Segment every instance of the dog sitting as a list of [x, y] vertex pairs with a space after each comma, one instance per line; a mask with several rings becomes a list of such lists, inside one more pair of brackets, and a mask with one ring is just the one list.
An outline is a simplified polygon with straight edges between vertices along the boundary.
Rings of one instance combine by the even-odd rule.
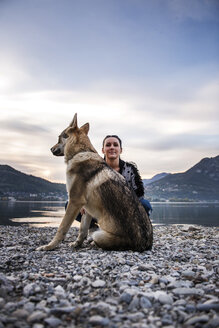
[[81, 246], [87, 235], [92, 217], [96, 218], [100, 229], [94, 232], [92, 236], [94, 242], [98, 247], [108, 250], [131, 250], [141, 252], [152, 248], [153, 240], [153, 230], [150, 220], [143, 207], [140, 203], [134, 191], [129, 188], [123, 176], [108, 166], [101, 156], [97, 152], [91, 143], [88, 136], [89, 126], [88, 122], [80, 128], [77, 126], [77, 114], [75, 115], [72, 122], [61, 134], [58, 139], [58, 143], [50, 149], [55, 156], [64, 156], [67, 166], [66, 175], [69, 200], [65, 215], [52, 241], [47, 245], [41, 246], [36, 250], [53, 250], [65, 237], [65, 236], [81, 208], [85, 208], [85, 213], [82, 217], [78, 237], [72, 246], [77, 247]]

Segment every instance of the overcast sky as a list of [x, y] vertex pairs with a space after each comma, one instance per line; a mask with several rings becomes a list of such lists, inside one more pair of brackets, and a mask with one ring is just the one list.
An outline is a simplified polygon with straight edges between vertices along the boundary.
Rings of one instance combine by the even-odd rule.
[[8, 164], [21, 171], [48, 179], [52, 181], [65, 182], [65, 166], [63, 158], [53, 156], [49, 149], [56, 143], [58, 135], [70, 122], [77, 111], [79, 124], [90, 123], [90, 139], [97, 150], [101, 154], [102, 140], [107, 134], [118, 134], [123, 142], [123, 159], [135, 162], [144, 178], [148, 178], [160, 172], [183, 172], [205, 157], [213, 157], [219, 155], [219, 0], [40, 0], [0, 0], [0, 125], [1, 129], [0, 148], [0, 164]]

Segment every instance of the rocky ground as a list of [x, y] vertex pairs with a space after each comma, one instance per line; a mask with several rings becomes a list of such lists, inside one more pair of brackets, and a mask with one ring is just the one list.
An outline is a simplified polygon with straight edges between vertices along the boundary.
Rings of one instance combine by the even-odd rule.
[[36, 247], [50, 241], [57, 228], [33, 228], [25, 225], [17, 227], [0, 226], [0, 327], [32, 327], [36, 328], [51, 327], [143, 327], [153, 328], [158, 327], [219, 327], [219, 318], [217, 314], [219, 310], [218, 252], [219, 232], [217, 228], [210, 228], [195, 226], [154, 226], [154, 246], [152, 251], [141, 253], [129, 251], [122, 252], [104, 251], [86, 243], [83, 248], [76, 250], [70, 249], [69, 242], [76, 238], [77, 228], [71, 228], [65, 241], [54, 251], [46, 252], [35, 251]]

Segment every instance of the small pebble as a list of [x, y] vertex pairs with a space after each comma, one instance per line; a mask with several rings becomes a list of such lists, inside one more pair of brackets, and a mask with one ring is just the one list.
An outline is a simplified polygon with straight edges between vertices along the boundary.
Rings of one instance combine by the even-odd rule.
[[38, 322], [45, 318], [46, 318], [46, 314], [44, 312], [40, 311], [36, 311], [34, 312], [27, 318], [27, 322], [31, 323]]
[[60, 319], [53, 317], [48, 317], [50, 318], [46, 318], [44, 321], [48, 326], [54, 328], [62, 325], [62, 321]]
[[184, 323], [189, 326], [189, 325], [193, 325], [200, 322], [200, 323], [204, 323], [208, 322], [209, 318], [207, 315], [204, 315], [200, 316], [195, 316], [191, 318], [187, 321]]
[[102, 280], [99, 279], [95, 281], [92, 283], [92, 286], [95, 288], [101, 288], [105, 286], [106, 284], [106, 282]]

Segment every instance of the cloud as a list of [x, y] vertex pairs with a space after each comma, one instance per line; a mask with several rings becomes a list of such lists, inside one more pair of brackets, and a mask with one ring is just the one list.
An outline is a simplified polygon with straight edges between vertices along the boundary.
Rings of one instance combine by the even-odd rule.
[[196, 135], [192, 134], [188, 134], [182, 133], [184, 134], [177, 134], [169, 136], [159, 136], [154, 140], [150, 140], [150, 142], [147, 142], [141, 146], [150, 150], [156, 151], [179, 150], [179, 149], [183, 150], [192, 149], [205, 149], [207, 153], [207, 151], [216, 151], [219, 147], [219, 134], [211, 135], [206, 135], [198, 134]]
[[[181, 82], [178, 81], [178, 92], [172, 94], [167, 84], [163, 89], [158, 85], [151, 85], [145, 93], [142, 83], [139, 87], [132, 81], [113, 85], [113, 81], [108, 81], [100, 86], [96, 85], [91, 88], [78, 90], [48, 90], [17, 94], [13, 98], [5, 95], [4, 102], [6, 108], [10, 108], [9, 117], [2, 115], [2, 123], [7, 139], [7, 155], [10, 160], [14, 157], [15, 161], [25, 168], [29, 167], [31, 173], [50, 171], [51, 180], [59, 180], [61, 176], [64, 181], [64, 172], [63, 161], [57, 161], [52, 157], [49, 150], [56, 141], [58, 135], [70, 122], [75, 112], [78, 112], [79, 125], [90, 122], [90, 138], [96, 149], [101, 153], [102, 140], [106, 134], [117, 134], [122, 138], [124, 150], [123, 155], [125, 159], [135, 161], [141, 168], [145, 175], [161, 166], [156, 159], [149, 172], [147, 158], [153, 159], [155, 155], [159, 157], [161, 153], [169, 156], [169, 161], [160, 158], [159, 163], [163, 163], [165, 170], [169, 171], [172, 166], [174, 170], [173, 157], [177, 167], [178, 151], [185, 152], [190, 152], [190, 157], [196, 152], [208, 154], [218, 149], [217, 135], [218, 121], [218, 113], [217, 108], [218, 100], [217, 85], [215, 81], [205, 84], [191, 86], [189, 97], [183, 98], [180, 94]], [[5, 145], [1, 142], [1, 158], [6, 160]], [[28, 150], [28, 158], [22, 156]], [[162, 91], [157, 94], [157, 89]]]
[[50, 132], [50, 129], [46, 128], [45, 126], [41, 126], [27, 122], [22, 121], [18, 119], [15, 120], [17, 121], [5, 120], [0, 120], [1, 128], [2, 129], [7, 130], [9, 133], [11, 130], [11, 133], [18, 133], [23, 135], [27, 134], [30, 135], [38, 133], [43, 134], [47, 133], [46, 134]]

